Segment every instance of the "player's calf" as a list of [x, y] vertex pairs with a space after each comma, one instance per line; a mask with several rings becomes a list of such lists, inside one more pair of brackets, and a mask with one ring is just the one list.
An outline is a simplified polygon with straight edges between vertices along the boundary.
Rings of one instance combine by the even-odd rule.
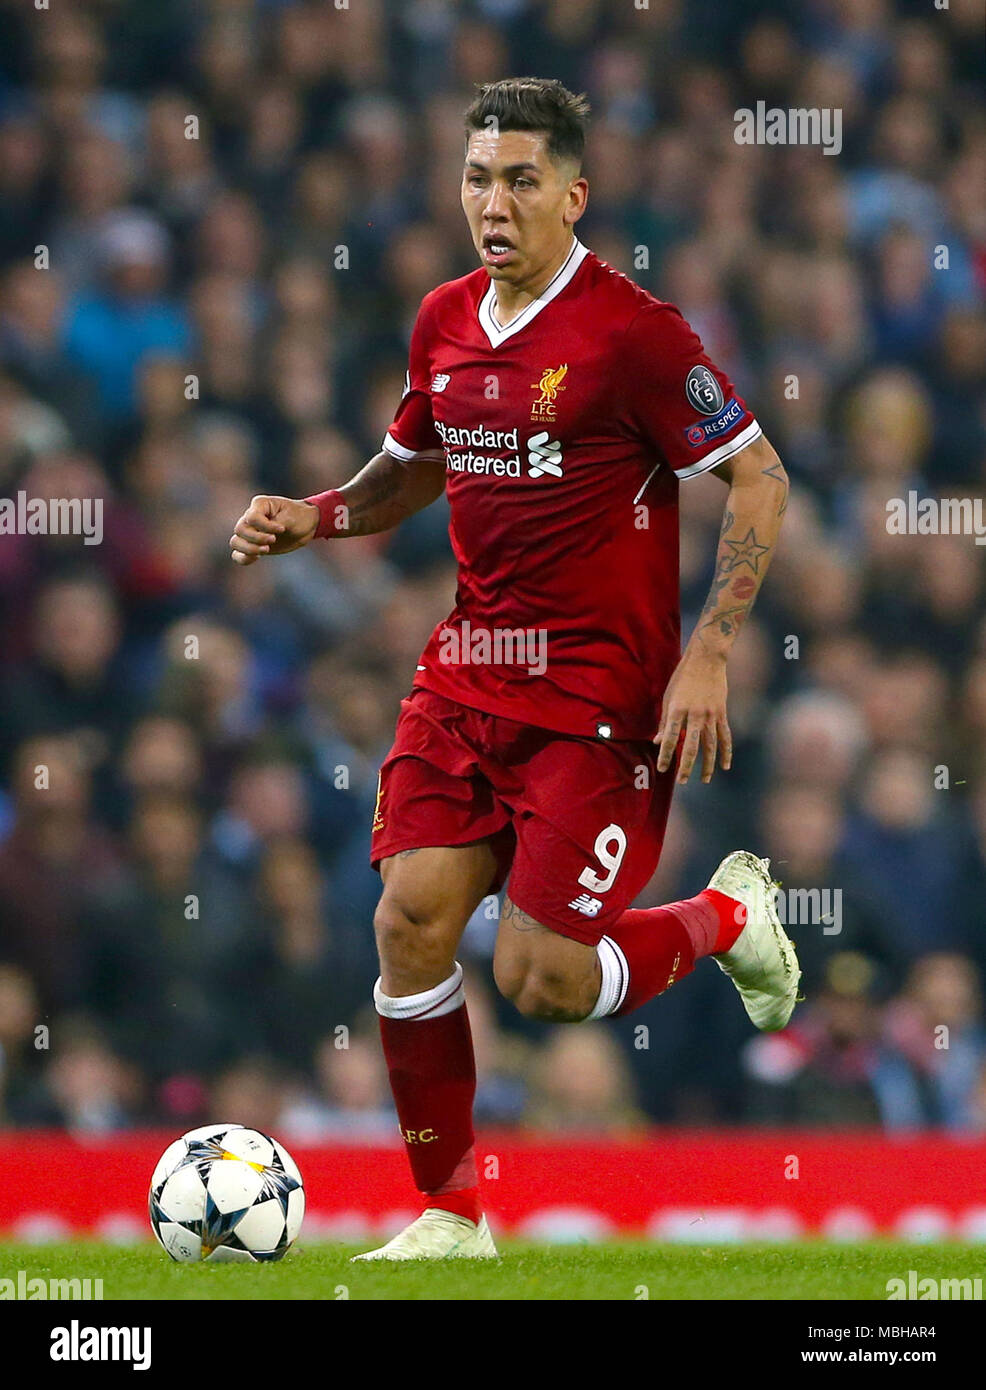
[[488, 888], [496, 864], [487, 845], [457, 848], [428, 847], [412, 852], [401, 851], [381, 861], [384, 892], [374, 919], [382, 971], [373, 994], [400, 1129], [414, 1180], [427, 1211], [400, 1236], [368, 1257], [375, 1259], [481, 1257], [496, 1253], [482, 1217], [472, 1125], [475, 1066], [461, 970], [453, 956], [466, 923]]
[[500, 993], [511, 1002], [524, 1017], [553, 1022], [578, 1022], [588, 1017], [599, 994], [600, 974], [595, 948], [566, 937], [542, 925], [507, 898], [501, 918], [494, 958], [494, 977]]
[[498, 980], [499, 991], [511, 1001], [523, 1017], [551, 1022], [580, 1022], [587, 1018], [592, 1006], [589, 995], [598, 995], [598, 986], [579, 989], [570, 981], [534, 970], [523, 975], [518, 984], [503, 984]]
[[706, 889], [696, 897], [655, 908], [624, 910], [592, 946], [544, 927], [508, 899], [500, 923], [493, 969], [498, 987], [524, 1016], [555, 1022], [570, 1022], [628, 1014], [690, 973], [698, 960], [711, 955], [736, 984], [748, 1013], [758, 1028], [772, 1031], [787, 1025], [796, 1000], [800, 973], [794, 949], [777, 921], [767, 863], [746, 852], [736, 852], [725, 860]]

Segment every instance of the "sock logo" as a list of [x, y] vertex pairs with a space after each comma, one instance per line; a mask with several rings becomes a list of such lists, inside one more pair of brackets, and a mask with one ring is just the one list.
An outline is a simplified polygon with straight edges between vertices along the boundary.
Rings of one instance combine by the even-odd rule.
[[668, 989], [674, 983], [681, 959], [680, 951], [675, 956], [671, 971], [666, 984], [662, 993]]
[[404, 1129], [400, 1128], [401, 1135], [405, 1143], [410, 1144], [427, 1144], [435, 1141], [440, 1137], [433, 1128], [427, 1128], [419, 1130]]

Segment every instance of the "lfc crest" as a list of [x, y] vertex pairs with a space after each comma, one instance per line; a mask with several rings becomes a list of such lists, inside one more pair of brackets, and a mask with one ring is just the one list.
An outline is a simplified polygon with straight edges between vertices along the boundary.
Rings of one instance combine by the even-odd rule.
[[564, 364], [556, 368], [546, 368], [538, 383], [532, 384], [532, 389], [541, 391], [540, 398], [533, 403], [530, 417], [532, 421], [547, 420], [554, 420], [556, 416], [555, 402], [558, 392], [567, 388], [561, 384], [568, 372], [568, 365]]

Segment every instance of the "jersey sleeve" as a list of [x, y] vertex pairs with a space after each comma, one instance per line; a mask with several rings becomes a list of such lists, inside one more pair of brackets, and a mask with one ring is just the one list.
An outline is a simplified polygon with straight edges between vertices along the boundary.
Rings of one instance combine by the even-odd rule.
[[411, 336], [408, 370], [405, 377], [405, 388], [393, 422], [383, 438], [382, 449], [405, 462], [421, 459], [440, 460], [444, 458], [442, 442], [435, 428], [431, 405], [431, 372], [426, 342], [428, 307], [427, 296], [418, 313]]
[[621, 366], [625, 397], [625, 411], [631, 425], [662, 455], [679, 479], [695, 476], [726, 461], [762, 435], [761, 427], [725, 373], [711, 362], [697, 336], [675, 306], [656, 302], [641, 309], [628, 326]]

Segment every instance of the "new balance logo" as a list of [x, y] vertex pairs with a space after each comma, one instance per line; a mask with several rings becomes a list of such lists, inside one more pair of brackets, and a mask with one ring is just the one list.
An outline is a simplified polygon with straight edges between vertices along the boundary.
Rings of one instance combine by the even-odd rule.
[[601, 900], [592, 897], [584, 892], [567, 905], [573, 909], [589, 917], [595, 917], [603, 906]]
[[549, 431], [542, 431], [527, 439], [529, 476], [539, 478], [545, 474], [558, 478], [563, 476], [561, 464], [563, 454], [558, 440], [549, 440]]
[[450, 374], [436, 373], [431, 383], [431, 391], [437, 393], [443, 392], [447, 387], [450, 381]]

